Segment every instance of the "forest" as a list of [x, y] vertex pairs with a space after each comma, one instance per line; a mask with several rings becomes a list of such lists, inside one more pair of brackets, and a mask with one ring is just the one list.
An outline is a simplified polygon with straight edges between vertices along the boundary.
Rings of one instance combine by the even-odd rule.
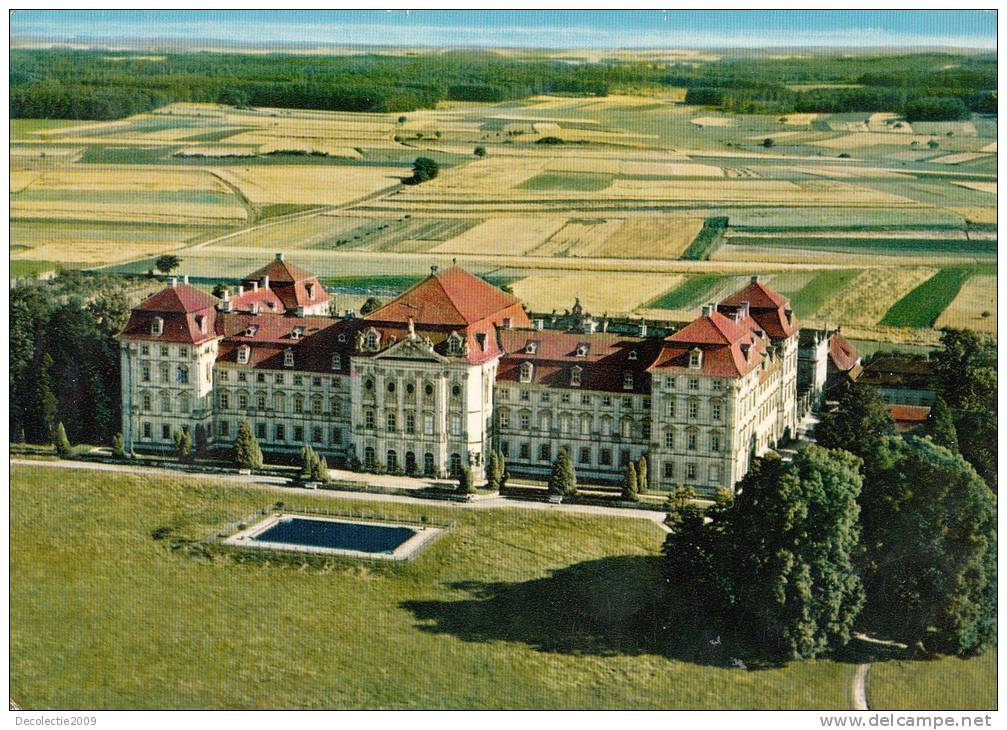
[[939, 53], [885, 56], [804, 54], [786, 58], [736, 55], [709, 62], [655, 63], [612, 61], [572, 64], [550, 59], [514, 59], [490, 52], [458, 51], [435, 54], [326, 56], [237, 54], [207, 52], [129, 57], [99, 51], [53, 50], [14, 50], [10, 55], [11, 118], [116, 119], [173, 102], [209, 102], [245, 106], [261, 106], [365, 112], [399, 112], [432, 107], [443, 100], [501, 102], [543, 93], [603, 96], [619, 90], [687, 88], [686, 101], [738, 113], [845, 112], [893, 111], [906, 114], [910, 121], [963, 119], [973, 112], [996, 113], [996, 56]]

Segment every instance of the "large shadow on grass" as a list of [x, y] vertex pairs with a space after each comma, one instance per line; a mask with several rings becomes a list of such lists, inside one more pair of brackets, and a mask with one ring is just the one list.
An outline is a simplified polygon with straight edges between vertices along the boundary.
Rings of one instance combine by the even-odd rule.
[[577, 563], [539, 579], [515, 583], [461, 582], [447, 586], [468, 596], [454, 600], [407, 601], [401, 605], [415, 614], [422, 631], [449, 634], [470, 642], [517, 641], [544, 652], [589, 655], [659, 655], [700, 664], [755, 668], [760, 662], [754, 653], [726, 637], [701, 616], [685, 614], [674, 605], [685, 588], [666, 586], [661, 556], [619, 556]]

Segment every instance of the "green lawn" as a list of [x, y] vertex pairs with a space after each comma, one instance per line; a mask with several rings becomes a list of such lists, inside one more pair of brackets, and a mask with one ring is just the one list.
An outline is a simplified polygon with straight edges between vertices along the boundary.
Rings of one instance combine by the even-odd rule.
[[971, 268], [948, 267], [940, 270], [930, 278], [918, 286], [892, 305], [881, 320], [880, 324], [893, 326], [926, 328], [931, 327], [944, 310], [956, 297], [964, 284], [974, 273]]
[[64, 266], [56, 262], [41, 260], [10, 260], [10, 278], [36, 277], [41, 273], [58, 270]]
[[607, 174], [562, 172], [555, 173], [541, 173], [520, 184], [517, 189], [540, 191], [560, 190], [592, 192], [607, 189], [612, 183], [615, 176]]
[[[661, 530], [647, 521], [515, 510], [462, 510], [436, 506], [375, 505], [216, 485], [212, 480], [131, 476], [15, 465], [10, 485], [11, 697], [23, 707], [170, 708], [848, 708], [852, 665], [821, 660], [753, 671], [731, 668], [731, 647], [713, 647], [706, 636], [685, 635], [674, 626], [634, 628], [631, 615], [659, 595]], [[279, 500], [289, 509], [311, 505], [350, 507], [391, 517], [409, 514], [457, 520], [456, 527], [410, 563], [396, 566], [345, 562], [309, 567], [278, 558], [196, 557], [151, 536], [160, 527], [180, 536], [201, 537]], [[675, 659], [689, 641], [695, 653], [688, 659]]]
[[826, 270], [818, 273], [800, 289], [789, 297], [795, 314], [799, 317], [810, 317], [831, 298], [839, 296], [840, 290], [860, 273], [858, 270]]
[[966, 660], [950, 657], [924, 662], [893, 661], [874, 664], [869, 679], [869, 698], [872, 709], [879, 710], [984, 710], [997, 708], [997, 653], [995, 649], [979, 657]]

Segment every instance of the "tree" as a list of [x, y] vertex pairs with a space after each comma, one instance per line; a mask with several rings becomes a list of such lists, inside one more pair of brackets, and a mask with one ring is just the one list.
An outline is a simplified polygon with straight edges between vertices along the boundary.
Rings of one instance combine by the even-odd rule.
[[60, 458], [70, 458], [73, 454], [73, 449], [68, 439], [63, 423], [59, 422], [56, 428], [53, 436], [53, 440], [56, 452]]
[[729, 487], [717, 487], [714, 499], [717, 506], [721, 508], [728, 508], [732, 506], [734, 502], [735, 496], [734, 490]]
[[474, 150], [473, 154], [478, 157], [485, 157], [487, 153], [485, 146], [476, 146]]
[[168, 274], [180, 265], [181, 261], [178, 256], [170, 254], [165, 254], [158, 257], [155, 262], [155, 268], [164, 274]]
[[124, 450], [124, 445], [123, 436], [121, 433], [117, 433], [113, 438], [111, 448], [112, 457], [121, 460], [126, 460], [126, 454]]
[[375, 297], [369, 297], [361, 307], [360, 311], [361, 315], [365, 316], [379, 309], [383, 306], [381, 300]]
[[941, 396], [937, 395], [926, 420], [926, 434], [938, 445], [946, 448], [953, 452], [958, 452], [958, 442], [953, 419], [945, 401]]
[[868, 602], [867, 616], [872, 630], [917, 647], [920, 651], [965, 656], [981, 652], [996, 639], [996, 507], [994, 495], [973, 468], [960, 456], [926, 438], [887, 438], [883, 465], [865, 479], [865, 490], [861, 499], [864, 553], [862, 569]]
[[639, 498], [638, 478], [636, 469], [634, 464], [631, 460], [627, 465], [624, 474], [622, 490], [622, 499], [625, 501], [638, 502]]
[[831, 449], [843, 449], [850, 452], [866, 461], [870, 460], [878, 444], [878, 437], [895, 434], [895, 425], [884, 402], [872, 386], [855, 382], [843, 393], [835, 410], [825, 415], [815, 429], [815, 439], [820, 446]]
[[248, 420], [243, 420], [240, 424], [233, 448], [233, 460], [237, 467], [243, 469], [261, 469], [263, 465], [262, 453], [258, 443], [254, 436]]
[[189, 463], [192, 459], [192, 439], [187, 428], [182, 429], [174, 432], [173, 436], [176, 450], [176, 454], [179, 462], [183, 464]]
[[942, 348], [933, 354], [934, 367], [942, 397], [951, 409], [996, 411], [997, 404], [996, 341], [991, 337], [974, 331], [945, 328], [942, 332], [941, 340]]
[[637, 481], [638, 491], [640, 494], [644, 494], [649, 490], [648, 477], [648, 461], [646, 455], [641, 455], [637, 464]]
[[323, 455], [316, 453], [311, 474], [312, 480], [317, 482], [326, 483], [331, 480], [329, 469], [326, 459]]
[[502, 493], [510, 476], [507, 470], [505, 457], [502, 452], [497, 451], [497, 458], [499, 466], [499, 479], [498, 490]]
[[425, 157], [417, 157], [413, 165], [412, 176], [404, 181], [408, 184], [414, 185], [422, 183], [437, 177], [439, 170], [439, 165], [435, 160]]
[[498, 491], [500, 487], [500, 465], [498, 453], [494, 450], [491, 451], [487, 471], [487, 481], [486, 488], [492, 491]]
[[130, 315], [130, 307], [122, 291], [103, 292], [95, 298], [86, 306], [87, 311], [92, 317], [97, 328], [107, 336], [112, 337], [118, 334], [125, 327]]
[[202, 457], [206, 454], [208, 446], [208, 436], [206, 428], [201, 424], [196, 424], [194, 431], [194, 453], [196, 457]]
[[695, 504], [696, 494], [692, 488], [678, 485], [669, 495], [666, 501], [665, 508], [667, 515], [664, 523], [671, 529], [675, 530], [681, 527], [690, 515], [699, 511]]
[[55, 427], [58, 402], [52, 388], [51, 373], [53, 366], [53, 360], [49, 352], [43, 352], [39, 362], [36, 378], [34, 413], [34, 418], [29, 422], [30, 426], [28, 436], [29, 440], [34, 443], [47, 442], [52, 439]]
[[770, 148], [774, 146], [775, 145], [775, 141], [771, 138], [765, 138], [762, 143], [762, 145], [766, 148]]
[[548, 481], [548, 490], [550, 494], [556, 494], [564, 496], [573, 496], [577, 491], [576, 474], [573, 465], [565, 448], [561, 448], [558, 453], [553, 465]]
[[462, 495], [468, 495], [475, 492], [474, 479], [472, 471], [470, 467], [466, 465], [461, 468], [458, 477], [458, 486], [455, 492]]
[[300, 451], [300, 472], [299, 476], [302, 481], [307, 481], [311, 480], [315, 462], [317, 457], [311, 446], [305, 444]]

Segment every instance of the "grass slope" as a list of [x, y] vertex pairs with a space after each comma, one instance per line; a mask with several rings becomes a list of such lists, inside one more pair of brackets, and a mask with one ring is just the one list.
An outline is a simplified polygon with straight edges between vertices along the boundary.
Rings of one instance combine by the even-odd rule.
[[714, 217], [706, 220], [702, 229], [690, 245], [680, 257], [684, 260], [708, 260], [725, 239], [723, 235], [728, 223], [728, 217]]
[[856, 277], [859, 272], [855, 270], [827, 270], [819, 273], [790, 297], [791, 304], [797, 317], [811, 317], [830, 298], [839, 295], [840, 290]]
[[902, 327], [931, 327], [943, 311], [956, 297], [964, 284], [975, 273], [969, 268], [948, 267], [941, 270], [929, 279], [911, 291], [890, 308], [881, 320], [879, 324]]
[[724, 277], [714, 274], [705, 274], [690, 277], [680, 285], [663, 294], [647, 304], [647, 308], [664, 309], [684, 309], [692, 306], [706, 297], [720, 285]]
[[869, 687], [871, 707], [876, 710], [991, 710], [997, 708], [997, 650], [992, 650], [981, 656], [964, 660], [953, 657], [944, 657], [930, 661], [909, 662], [897, 661], [877, 663], [872, 667]]
[[[17, 465], [11, 469], [11, 697], [23, 707], [172, 708], [847, 708], [852, 665], [821, 660], [756, 671], [730, 668], [730, 647], [713, 648], [706, 639], [635, 630], [629, 617], [659, 591], [661, 531], [646, 521], [516, 510], [451, 510], [436, 506], [378, 505], [223, 486], [208, 480], [108, 474]], [[394, 517], [408, 515], [457, 520], [457, 526], [407, 565], [334, 562], [312, 567], [266, 555], [196, 557], [151, 536], [158, 529], [197, 539], [279, 500], [289, 509], [314, 505]], [[693, 641], [698, 660], [674, 659], [683, 640]]]

